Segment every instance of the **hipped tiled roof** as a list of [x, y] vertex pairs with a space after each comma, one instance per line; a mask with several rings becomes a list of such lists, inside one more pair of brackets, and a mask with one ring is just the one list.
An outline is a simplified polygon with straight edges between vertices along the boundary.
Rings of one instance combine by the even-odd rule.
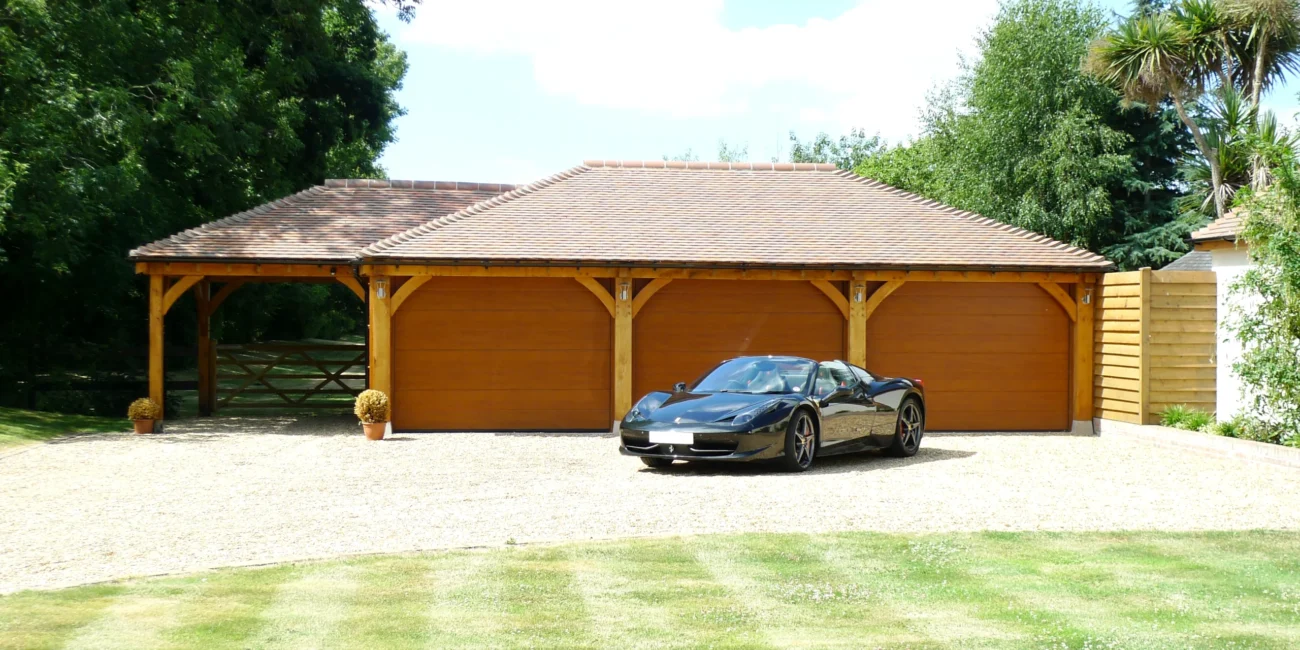
[[1192, 233], [1188, 239], [1192, 242], [1222, 240], [1235, 241], [1240, 234], [1244, 225], [1244, 215], [1235, 210], [1213, 221], [1204, 227]]
[[562, 264], [699, 265], [915, 269], [1104, 271], [1114, 267], [1106, 258], [1037, 234], [938, 203], [828, 165], [809, 164], [587, 161], [583, 165], [444, 216], [364, 248], [360, 256], [378, 262]]
[[1204, 251], [1194, 250], [1186, 254], [1162, 268], [1161, 270], [1194, 271], [1209, 271], [1213, 270], [1213, 257], [1211, 251]]
[[352, 179], [330, 179], [324, 184], [132, 250], [129, 256], [135, 261], [310, 261], [351, 263], [362, 248], [377, 241], [513, 189], [513, 185], [481, 183]]

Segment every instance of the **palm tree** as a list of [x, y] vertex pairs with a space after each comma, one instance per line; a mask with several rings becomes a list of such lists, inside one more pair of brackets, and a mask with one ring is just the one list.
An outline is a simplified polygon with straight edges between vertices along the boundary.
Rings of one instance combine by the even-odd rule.
[[1100, 38], [1091, 47], [1084, 67], [1090, 73], [1119, 90], [1126, 100], [1157, 106], [1166, 99], [1171, 101], [1180, 119], [1189, 130], [1209, 169], [1216, 216], [1223, 216], [1226, 204], [1218, 152], [1188, 110], [1203, 95], [1209, 78], [1222, 78], [1227, 57], [1222, 50], [1223, 37], [1199, 25], [1218, 25], [1217, 21], [1194, 22], [1187, 19], [1188, 12], [1175, 12], [1136, 16], [1121, 24], [1115, 31]]
[[[1251, 106], [1257, 116], [1263, 90], [1284, 74], [1300, 69], [1300, 3], [1295, 0], [1224, 0], [1225, 12], [1245, 36], [1241, 49], [1242, 69], [1242, 88], [1249, 88]], [[1255, 187], [1263, 187], [1267, 182], [1268, 169], [1257, 160], [1252, 163], [1251, 171]], [[1260, 126], [1256, 120], [1253, 126]]]
[[1285, 73], [1300, 70], [1300, 3], [1296, 0], [1222, 0], [1225, 13], [1246, 36], [1241, 57], [1244, 63], [1249, 63], [1248, 70], [1243, 70], [1242, 86], [1248, 88], [1252, 107], [1258, 109], [1262, 91]]

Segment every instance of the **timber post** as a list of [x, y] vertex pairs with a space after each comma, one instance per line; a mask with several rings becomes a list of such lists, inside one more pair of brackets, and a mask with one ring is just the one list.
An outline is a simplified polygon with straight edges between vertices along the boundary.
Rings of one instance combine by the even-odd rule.
[[160, 408], [164, 407], [164, 321], [165, 309], [164, 302], [165, 290], [164, 277], [160, 275], [150, 275], [149, 302], [148, 391], [149, 396]]
[[1075, 284], [1074, 300], [1075, 318], [1071, 326], [1073, 342], [1072, 377], [1073, 394], [1072, 399], [1073, 408], [1072, 428], [1075, 432], [1094, 433], [1092, 423], [1094, 415], [1094, 384], [1095, 364], [1094, 351], [1095, 303], [1099, 297], [1095, 284], [1079, 282]]
[[392, 278], [384, 276], [372, 278], [369, 284], [370, 310], [369, 353], [369, 388], [384, 392], [392, 401], [391, 388], [392, 369], [391, 348], [391, 305], [393, 293]]
[[614, 417], [618, 421], [631, 410], [633, 397], [632, 390], [633, 283], [630, 273], [627, 269], [621, 269], [619, 275], [615, 278], [613, 296], [614, 312], [613, 363], [612, 382]]
[[213, 361], [211, 355], [211, 334], [210, 281], [202, 280], [193, 288], [197, 312], [197, 346], [198, 411], [200, 416], [212, 416], [212, 404], [211, 400], [213, 375], [212, 371]]
[[861, 367], [866, 367], [866, 327], [867, 319], [866, 272], [855, 271], [849, 289], [846, 350], [849, 363]]

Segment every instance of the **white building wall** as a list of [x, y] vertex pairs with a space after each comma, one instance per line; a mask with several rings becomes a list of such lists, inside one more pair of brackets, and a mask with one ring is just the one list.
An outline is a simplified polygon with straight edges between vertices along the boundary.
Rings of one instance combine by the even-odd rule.
[[1234, 303], [1243, 304], [1242, 299], [1231, 296], [1231, 285], [1250, 267], [1246, 248], [1239, 248], [1212, 250], [1213, 268], [1217, 277], [1218, 306], [1216, 391], [1217, 407], [1217, 419], [1224, 420], [1236, 415], [1249, 405], [1238, 378], [1233, 371], [1233, 366], [1241, 357], [1242, 346], [1225, 326], [1233, 311]]

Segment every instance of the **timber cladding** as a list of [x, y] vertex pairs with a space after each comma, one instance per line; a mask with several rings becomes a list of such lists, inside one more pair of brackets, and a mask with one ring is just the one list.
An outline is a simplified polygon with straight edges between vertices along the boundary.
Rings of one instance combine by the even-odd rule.
[[1038, 285], [1015, 283], [958, 284], [908, 282], [885, 300], [867, 322], [866, 368], [883, 375], [919, 378], [925, 382], [928, 428], [934, 430], [1060, 430], [1070, 429], [1070, 320], [1061, 306]]
[[393, 317], [393, 427], [406, 430], [469, 430], [608, 429], [611, 422], [612, 323], [606, 307], [585, 287], [569, 278], [432, 278], [409, 296]]
[[1100, 280], [1100, 296], [1095, 325], [1095, 415], [1100, 418], [1143, 424], [1158, 422], [1162, 412], [1172, 405], [1183, 405], [1211, 412], [1215, 409], [1217, 293], [1215, 273], [1194, 271], [1141, 271], [1107, 274]]
[[670, 390], [676, 381], [690, 382], [722, 361], [736, 356], [773, 354], [802, 356], [818, 360], [844, 358], [844, 318], [835, 303], [808, 281], [674, 280], [655, 293], [635, 318], [633, 330], [633, 400], [653, 390]]

